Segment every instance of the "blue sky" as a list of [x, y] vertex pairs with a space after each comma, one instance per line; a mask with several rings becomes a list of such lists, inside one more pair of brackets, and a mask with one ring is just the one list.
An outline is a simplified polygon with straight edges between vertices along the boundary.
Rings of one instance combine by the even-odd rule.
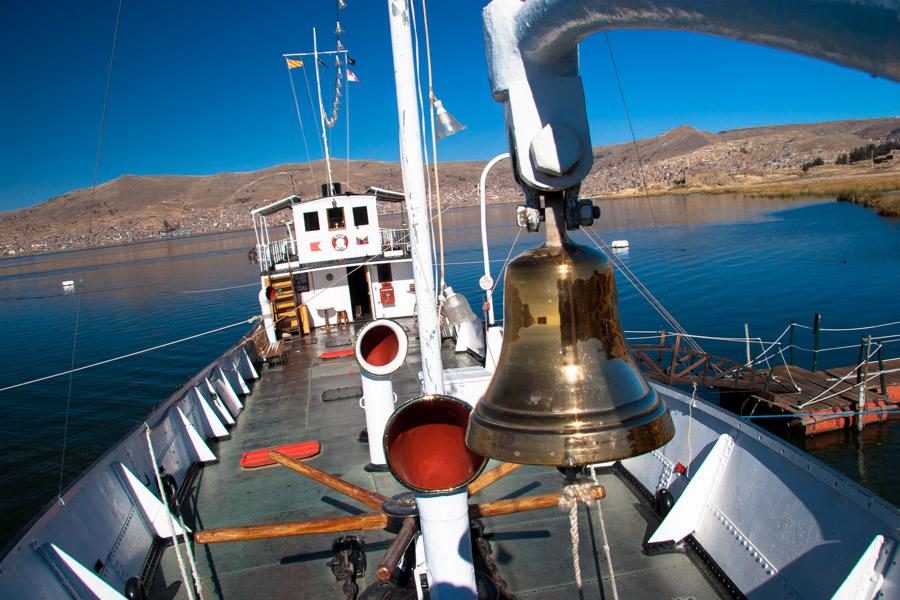
[[[99, 176], [101, 183], [123, 174], [197, 174], [256, 169], [283, 162], [306, 160], [281, 53], [312, 50], [311, 27], [319, 27], [321, 46], [333, 48], [334, 5], [327, 1], [275, 2], [124, 0]], [[638, 137], [647, 137], [685, 123], [710, 131], [767, 124], [900, 115], [900, 85], [788, 53], [701, 35], [665, 32], [614, 32], [610, 34]], [[117, 0], [88, 0], [79, 3], [7, 0], [0, 2], [0, 187], [0, 211], [31, 205], [74, 188], [90, 186]], [[436, 93], [468, 130], [440, 143], [441, 160], [485, 159], [505, 149], [501, 108], [491, 100], [484, 61], [480, 19], [481, 1], [431, 2], [429, 6]], [[390, 160], [398, 158], [394, 94], [386, 0], [349, 0], [341, 18], [346, 33], [342, 39], [357, 62], [353, 69], [362, 82], [351, 86], [351, 157]], [[582, 43], [582, 63], [594, 146], [630, 139], [602, 34]], [[299, 75], [297, 87], [313, 159], [320, 157], [304, 83]], [[343, 140], [333, 149], [336, 156], [345, 156]]]

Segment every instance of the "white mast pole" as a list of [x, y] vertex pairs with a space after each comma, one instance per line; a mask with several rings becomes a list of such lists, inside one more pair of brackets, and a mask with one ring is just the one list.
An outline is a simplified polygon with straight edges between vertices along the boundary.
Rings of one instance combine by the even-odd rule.
[[[406, 193], [423, 376], [423, 389], [426, 394], [444, 393], [439, 326], [437, 314], [432, 257], [421, 138], [419, 128], [420, 119], [417, 100], [409, 11], [406, 0], [388, 0], [388, 5], [397, 98], [403, 180]], [[461, 491], [449, 494], [416, 494], [425, 556], [430, 577], [430, 594], [437, 600], [471, 599], [477, 597], [469, 527], [467, 490], [465, 486]]]
[[396, 87], [400, 134], [401, 167], [406, 195], [416, 299], [423, 373], [423, 392], [444, 394], [443, 374], [432, 259], [430, 252], [431, 245], [421, 138], [418, 126], [419, 120], [409, 19], [405, 0], [388, 0]]
[[325, 118], [322, 100], [322, 96], [319, 68], [316, 29], [313, 27], [313, 38], [316, 81], [318, 96], [318, 101], [320, 112], [320, 118], [325, 158], [327, 170], [329, 196], [334, 194], [332, 175], [328, 144], [327, 131], [325, 123]]

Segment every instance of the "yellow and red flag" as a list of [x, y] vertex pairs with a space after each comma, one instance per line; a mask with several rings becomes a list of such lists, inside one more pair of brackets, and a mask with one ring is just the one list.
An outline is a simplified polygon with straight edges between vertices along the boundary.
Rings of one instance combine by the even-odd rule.
[[302, 60], [296, 59], [292, 59], [288, 58], [290, 59], [286, 59], [288, 68], [291, 69], [302, 67], [304, 66], [304, 64]]

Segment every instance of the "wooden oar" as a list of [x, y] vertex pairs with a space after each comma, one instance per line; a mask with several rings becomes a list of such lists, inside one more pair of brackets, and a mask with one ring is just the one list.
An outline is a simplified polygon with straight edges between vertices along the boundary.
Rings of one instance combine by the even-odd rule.
[[410, 543], [414, 535], [418, 529], [416, 517], [406, 517], [396, 537], [384, 555], [376, 570], [376, 576], [381, 581], [388, 581]]
[[[469, 506], [469, 517], [474, 518], [489, 517], [554, 507], [558, 505], [561, 492], [534, 496], [483, 503], [473, 504]], [[595, 500], [602, 499], [605, 495], [605, 489], [601, 486], [597, 486], [591, 489], [590, 499]]]
[[347, 517], [327, 518], [285, 523], [247, 526], [206, 530], [197, 532], [194, 537], [195, 542], [201, 544], [208, 544], [222, 542], [256, 540], [283, 537], [349, 531], [382, 529], [387, 526], [387, 516], [380, 513], [365, 513], [365, 514]]
[[503, 463], [480, 476], [468, 486], [468, 492], [470, 496], [473, 495], [523, 466], [522, 464], [507, 463]]
[[309, 465], [273, 450], [269, 452], [269, 457], [276, 462], [325, 485], [376, 510], [381, 510], [382, 503], [386, 500], [385, 496], [354, 485]]

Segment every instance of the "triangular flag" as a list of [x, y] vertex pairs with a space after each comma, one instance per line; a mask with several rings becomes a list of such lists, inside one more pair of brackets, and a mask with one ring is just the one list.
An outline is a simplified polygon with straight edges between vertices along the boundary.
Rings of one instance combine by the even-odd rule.
[[303, 67], [304, 65], [303, 61], [298, 59], [287, 59], [287, 65], [289, 69], [300, 68], [298, 67]]
[[346, 68], [346, 73], [348, 82], [353, 82], [358, 84], [359, 80], [355, 74], [349, 68]]

